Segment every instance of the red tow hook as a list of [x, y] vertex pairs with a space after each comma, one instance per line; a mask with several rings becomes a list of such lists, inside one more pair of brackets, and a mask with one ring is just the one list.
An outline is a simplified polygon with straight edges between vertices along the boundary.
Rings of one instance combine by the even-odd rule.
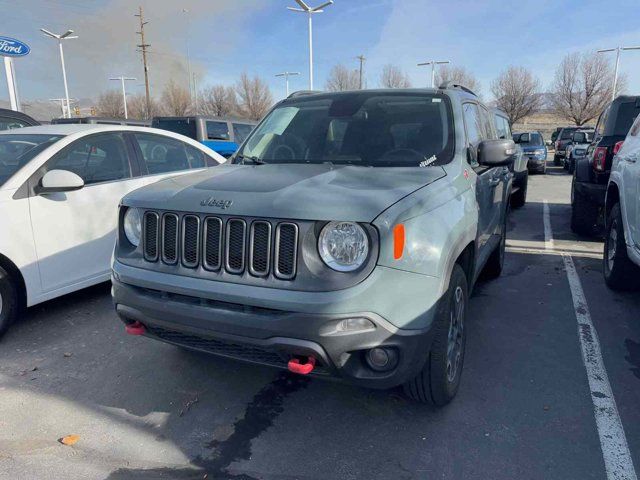
[[288, 363], [288, 370], [291, 372], [303, 375], [306, 375], [312, 372], [315, 367], [316, 360], [315, 357], [307, 357], [307, 363], [304, 364], [300, 363], [300, 358], [292, 358]]
[[146, 332], [146, 328], [145, 327], [141, 322], [137, 321], [134, 322], [126, 325], [125, 328], [126, 333], [132, 335], [142, 335]]

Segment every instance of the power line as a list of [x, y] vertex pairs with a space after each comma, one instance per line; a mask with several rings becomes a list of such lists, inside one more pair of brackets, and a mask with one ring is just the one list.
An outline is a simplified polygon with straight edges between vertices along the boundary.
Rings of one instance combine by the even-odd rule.
[[139, 17], [140, 27], [140, 31], [136, 32], [141, 38], [141, 44], [137, 45], [141, 50], [142, 54], [144, 72], [145, 82], [146, 107], [147, 115], [147, 119], [151, 118], [150, 89], [147, 58], [147, 50], [150, 46], [150, 44], [145, 43], [144, 26], [149, 22], [145, 22], [143, 16], [143, 11], [142, 6], [139, 6], [139, 13], [134, 16]]

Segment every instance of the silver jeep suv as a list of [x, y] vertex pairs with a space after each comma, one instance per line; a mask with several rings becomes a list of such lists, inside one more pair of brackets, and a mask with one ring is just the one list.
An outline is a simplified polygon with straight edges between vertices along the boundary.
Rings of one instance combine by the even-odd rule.
[[197, 174], [177, 177], [140, 189], [124, 197], [119, 215], [119, 233], [113, 261], [113, 294], [115, 307], [128, 333], [146, 336], [185, 347], [319, 377], [336, 377], [365, 387], [388, 388], [403, 384], [410, 397], [440, 406], [448, 403], [457, 393], [464, 360], [469, 291], [483, 269], [488, 277], [500, 275], [504, 259], [507, 209], [512, 180], [509, 168], [516, 150], [512, 139], [498, 139], [491, 114], [473, 93], [463, 87], [446, 84], [437, 89], [391, 90], [295, 94], [275, 106], [227, 163]]

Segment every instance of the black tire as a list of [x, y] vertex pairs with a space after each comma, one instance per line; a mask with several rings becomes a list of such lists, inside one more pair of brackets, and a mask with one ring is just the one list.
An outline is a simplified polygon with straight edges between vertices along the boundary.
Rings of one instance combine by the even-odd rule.
[[19, 307], [17, 292], [12, 278], [4, 269], [0, 267], [0, 339], [15, 320], [17, 318]]
[[626, 291], [635, 290], [639, 288], [640, 268], [628, 258], [621, 210], [619, 202], [613, 206], [607, 220], [604, 248], [603, 263], [603, 270], [605, 282], [611, 289], [619, 291]]
[[[455, 396], [459, 387], [463, 367], [466, 342], [466, 315], [468, 300], [468, 289], [467, 278], [461, 266], [456, 264], [453, 269], [447, 291], [439, 303], [434, 322], [435, 334], [427, 360], [421, 372], [415, 377], [403, 385], [404, 392], [410, 398], [419, 402], [437, 406], [443, 406], [449, 403]], [[452, 344], [456, 346], [449, 352], [450, 338]]]
[[575, 233], [582, 235], [591, 235], [594, 233], [598, 215], [598, 211], [595, 205], [582, 195], [575, 191], [575, 186], [572, 182], [572, 192], [571, 196], [572, 200], [571, 226], [571, 230]]
[[561, 158], [556, 154], [554, 154], [554, 165], [557, 166], [561, 165]]
[[503, 271], [506, 246], [507, 224], [508, 210], [504, 213], [504, 217], [501, 232], [501, 237], [499, 245], [494, 250], [491, 254], [483, 270], [482, 274], [485, 279], [494, 279], [500, 276]]
[[511, 197], [511, 206], [514, 208], [519, 208], [525, 205], [526, 201], [527, 192], [528, 186], [528, 172], [526, 172], [520, 184], [518, 191], [514, 193]]

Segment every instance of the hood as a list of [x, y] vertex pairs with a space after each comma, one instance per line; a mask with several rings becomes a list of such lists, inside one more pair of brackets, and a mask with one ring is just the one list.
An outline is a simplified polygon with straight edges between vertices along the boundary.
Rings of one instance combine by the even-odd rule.
[[344, 220], [371, 222], [382, 212], [404, 197], [447, 175], [442, 167], [380, 168], [348, 166], [334, 166], [323, 164], [269, 164], [265, 165], [222, 165], [200, 172], [170, 178], [139, 189], [126, 196], [122, 202], [128, 206], [203, 213], [306, 220]]

